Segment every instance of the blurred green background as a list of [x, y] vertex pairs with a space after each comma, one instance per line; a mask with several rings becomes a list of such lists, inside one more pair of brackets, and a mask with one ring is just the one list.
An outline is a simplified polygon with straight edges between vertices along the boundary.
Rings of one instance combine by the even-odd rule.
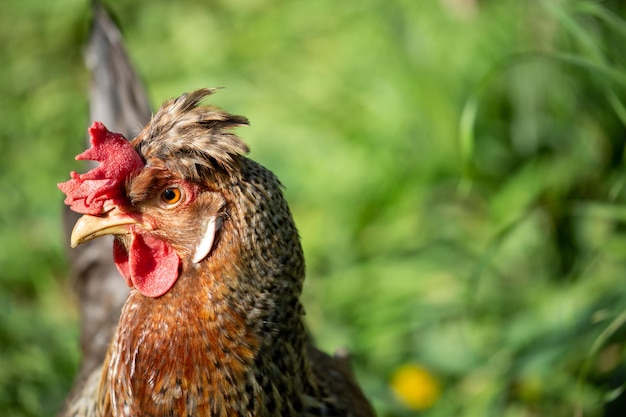
[[[353, 353], [356, 374], [381, 416], [616, 416], [626, 373], [626, 202], [624, 153], [626, 113], [626, 7], [622, 1], [564, 0], [323, 0], [119, 1], [109, 3], [121, 26], [129, 52], [155, 104], [203, 86], [224, 86], [211, 102], [251, 119], [251, 127], [238, 130], [252, 148], [251, 156], [273, 170], [282, 180], [306, 249], [308, 277], [304, 295], [308, 321], [320, 345], [328, 351], [345, 346]], [[78, 366], [78, 315], [69, 282], [60, 218], [62, 196], [55, 185], [78, 167], [72, 158], [83, 149], [88, 116], [87, 97], [88, 76], [81, 58], [91, 16], [87, 0], [1, 0], [0, 5], [0, 221], [0, 409], [2, 416], [52, 416], [63, 400]], [[421, 371], [403, 377], [397, 371], [408, 368]]]

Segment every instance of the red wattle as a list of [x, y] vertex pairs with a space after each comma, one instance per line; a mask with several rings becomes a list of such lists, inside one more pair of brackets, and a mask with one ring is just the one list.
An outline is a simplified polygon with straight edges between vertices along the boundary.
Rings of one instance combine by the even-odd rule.
[[178, 277], [178, 269], [180, 260], [174, 249], [165, 241], [149, 235], [132, 233], [129, 251], [125, 249], [121, 243], [115, 240], [114, 249], [114, 258], [117, 268], [130, 286], [134, 286], [143, 295], [154, 298], [162, 295], [171, 289]]

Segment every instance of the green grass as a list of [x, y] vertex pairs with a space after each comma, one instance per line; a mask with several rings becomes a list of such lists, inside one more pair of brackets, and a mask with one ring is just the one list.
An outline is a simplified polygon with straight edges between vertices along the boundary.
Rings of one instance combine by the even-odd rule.
[[[308, 275], [304, 297], [308, 321], [321, 346], [330, 351], [345, 346], [354, 353], [356, 373], [381, 416], [416, 415], [394, 397], [389, 382], [394, 370], [410, 362], [426, 367], [442, 384], [441, 398], [424, 416], [602, 416], [604, 403], [624, 381], [611, 386], [613, 376], [624, 370], [626, 291], [626, 171], [623, 159], [626, 131], [626, 9], [619, 1], [569, 0], [450, 0], [286, 1], [253, 0], [203, 1], [119, 1], [111, 5], [122, 27], [127, 46], [155, 105], [180, 93], [205, 86], [224, 86], [212, 102], [251, 119], [251, 126], [238, 132], [252, 146], [251, 156], [273, 170], [283, 181], [306, 250]], [[78, 365], [78, 319], [69, 285], [60, 221], [61, 195], [55, 187], [76, 166], [72, 157], [82, 150], [87, 123], [87, 75], [81, 56], [89, 21], [88, 1], [68, 0], [51, 2], [4, 0], [0, 5], [0, 258], [0, 408], [6, 416], [54, 415]]]

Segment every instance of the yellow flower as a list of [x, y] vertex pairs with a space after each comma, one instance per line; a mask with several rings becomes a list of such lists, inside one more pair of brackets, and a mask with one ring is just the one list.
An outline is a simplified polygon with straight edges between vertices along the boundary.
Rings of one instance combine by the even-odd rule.
[[407, 406], [416, 410], [425, 410], [433, 406], [439, 398], [441, 391], [440, 386], [436, 378], [423, 367], [412, 364], [405, 364], [397, 369], [394, 373], [391, 379], [391, 386], [396, 396]]

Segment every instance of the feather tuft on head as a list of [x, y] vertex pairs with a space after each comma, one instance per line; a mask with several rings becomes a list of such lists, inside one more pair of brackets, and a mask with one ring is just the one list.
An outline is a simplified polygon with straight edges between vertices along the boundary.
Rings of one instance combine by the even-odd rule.
[[164, 103], [141, 133], [132, 141], [133, 145], [144, 158], [148, 165], [162, 165], [184, 178], [199, 181], [203, 169], [213, 170], [218, 169], [228, 172], [233, 171], [239, 155], [245, 155], [249, 150], [246, 144], [234, 134], [230, 132], [233, 128], [248, 125], [248, 121], [244, 116], [232, 115], [223, 110], [213, 106], [198, 106], [202, 99], [214, 93], [216, 89], [205, 88], [186, 94]]

